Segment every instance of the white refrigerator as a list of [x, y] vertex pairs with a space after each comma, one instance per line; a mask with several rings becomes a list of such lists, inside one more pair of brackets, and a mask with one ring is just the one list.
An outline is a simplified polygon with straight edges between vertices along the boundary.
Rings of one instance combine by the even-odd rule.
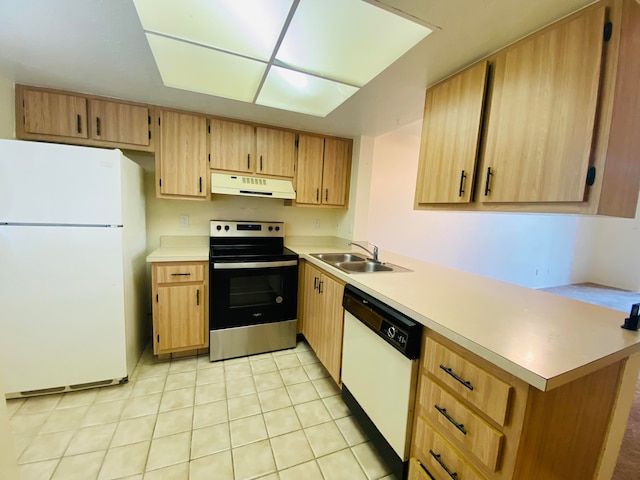
[[72, 390], [121, 382], [132, 374], [146, 338], [145, 265], [146, 236], [143, 176], [141, 167], [116, 150], [0, 139], [0, 373], [4, 380], [4, 392], [8, 398]]

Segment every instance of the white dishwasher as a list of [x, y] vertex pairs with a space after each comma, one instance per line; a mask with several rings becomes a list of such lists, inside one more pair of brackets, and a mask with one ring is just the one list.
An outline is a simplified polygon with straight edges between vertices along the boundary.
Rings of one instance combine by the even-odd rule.
[[398, 311], [351, 285], [346, 285], [343, 299], [345, 313], [343, 338], [342, 381], [342, 397], [358, 422], [375, 446], [385, 462], [397, 479], [406, 479], [410, 445], [422, 332], [422, 325]]

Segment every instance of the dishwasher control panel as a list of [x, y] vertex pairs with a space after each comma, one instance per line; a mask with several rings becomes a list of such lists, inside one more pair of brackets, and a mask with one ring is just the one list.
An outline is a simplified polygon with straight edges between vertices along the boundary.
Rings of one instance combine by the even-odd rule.
[[355, 317], [397, 350], [410, 359], [419, 359], [422, 335], [422, 325], [395, 309], [351, 285], [346, 285], [343, 300], [343, 307]]

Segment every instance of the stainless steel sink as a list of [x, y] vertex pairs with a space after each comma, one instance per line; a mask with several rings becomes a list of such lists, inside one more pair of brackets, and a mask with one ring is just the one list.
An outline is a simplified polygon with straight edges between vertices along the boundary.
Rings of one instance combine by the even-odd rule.
[[386, 272], [406, 272], [411, 270], [392, 264], [383, 262], [379, 262], [364, 258], [358, 255], [351, 253], [316, 253], [310, 255], [323, 261], [328, 264], [337, 268], [347, 273], [363, 273]]
[[328, 263], [334, 264], [341, 262], [365, 261], [365, 258], [351, 253], [320, 253], [311, 255], [315, 257]]

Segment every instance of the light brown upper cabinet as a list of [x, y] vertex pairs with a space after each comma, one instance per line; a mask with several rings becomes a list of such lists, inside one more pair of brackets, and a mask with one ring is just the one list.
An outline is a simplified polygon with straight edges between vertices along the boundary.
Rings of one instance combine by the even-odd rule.
[[154, 151], [151, 118], [151, 106], [115, 101], [99, 97], [16, 85], [16, 137], [20, 139], [44, 141], [113, 148], [120, 148], [145, 151]]
[[210, 119], [210, 168], [212, 169], [245, 173], [254, 173], [257, 162], [255, 151], [255, 127], [252, 125], [215, 119]]
[[336, 206], [346, 206], [350, 167], [351, 143], [343, 140], [300, 134], [298, 141], [298, 161], [296, 197], [296, 204]]
[[472, 200], [472, 191], [477, 161], [483, 108], [485, 96], [488, 67], [488, 62], [484, 61], [471, 67], [430, 89], [426, 93], [421, 146], [416, 195], [416, 204], [443, 203], [466, 203]]
[[208, 190], [207, 137], [207, 123], [206, 117], [164, 110], [161, 112], [160, 127], [160, 153], [156, 157], [156, 194], [160, 197], [165, 196], [198, 199], [204, 199], [209, 197]]
[[289, 131], [279, 130], [261, 127], [256, 127], [256, 141], [257, 163], [255, 167], [255, 173], [257, 174], [290, 178], [294, 177], [295, 147], [295, 134]]
[[479, 200], [485, 202], [579, 202], [584, 200], [593, 136], [600, 79], [605, 8], [599, 8], [539, 35], [498, 56], [495, 62], [495, 73], [487, 132], [487, 140], [483, 166], [483, 178]]

